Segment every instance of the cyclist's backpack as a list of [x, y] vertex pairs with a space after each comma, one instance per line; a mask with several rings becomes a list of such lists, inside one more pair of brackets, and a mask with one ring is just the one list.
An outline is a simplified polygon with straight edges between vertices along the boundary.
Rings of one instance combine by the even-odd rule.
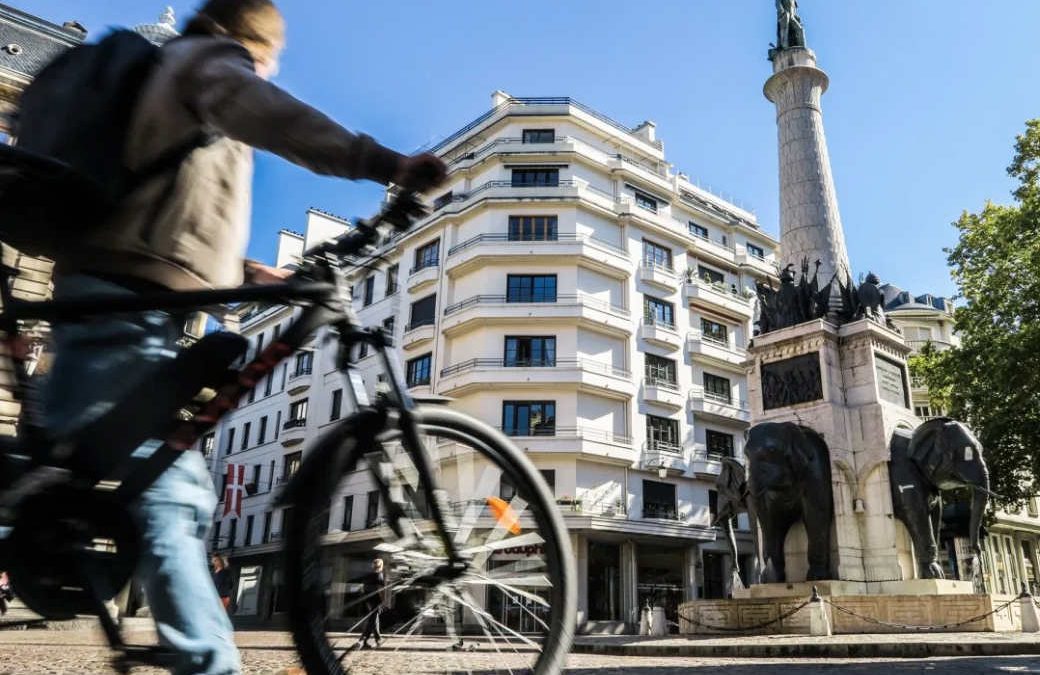
[[97, 43], [69, 49], [44, 68], [22, 94], [15, 130], [16, 146], [0, 145], [0, 240], [34, 256], [60, 257], [61, 250], [69, 250], [86, 230], [104, 222], [121, 200], [145, 180], [177, 167], [193, 150], [207, 143], [203, 136], [169, 150], [142, 170], [131, 172], [124, 164], [127, 137], [136, 104], [146, 81], [160, 61], [160, 49], [136, 33], [119, 29]]

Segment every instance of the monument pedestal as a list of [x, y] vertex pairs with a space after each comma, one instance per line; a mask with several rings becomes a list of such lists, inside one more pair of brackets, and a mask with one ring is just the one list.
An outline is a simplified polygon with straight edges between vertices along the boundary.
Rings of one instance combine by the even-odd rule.
[[[749, 394], [754, 422], [793, 422], [815, 429], [826, 441], [830, 455], [834, 505], [831, 565], [834, 578], [849, 582], [889, 582], [912, 578], [915, 569], [909, 540], [901, 525], [894, 519], [888, 480], [889, 441], [896, 427], [912, 429], [920, 422], [911, 412], [906, 357], [909, 352], [900, 334], [867, 319], [840, 326], [820, 319], [757, 336], [749, 348]], [[798, 524], [789, 532], [785, 550], [788, 581], [804, 581], [807, 570], [805, 530]]]

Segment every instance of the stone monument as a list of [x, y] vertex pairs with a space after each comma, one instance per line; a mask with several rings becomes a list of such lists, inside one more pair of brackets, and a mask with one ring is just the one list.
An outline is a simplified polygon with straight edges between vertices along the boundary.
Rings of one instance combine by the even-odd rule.
[[[727, 500], [746, 500], [732, 509], [773, 510], [772, 521], [754, 530], [759, 568], [745, 589], [735, 582], [732, 599], [685, 602], [680, 611], [683, 632], [713, 632], [703, 626], [718, 625], [730, 630], [752, 625], [758, 632], [807, 632], [813, 624], [808, 608], [789, 614], [818, 587], [821, 595], [878, 619], [930, 627], [983, 614], [997, 606], [992, 595], [976, 595], [971, 581], [947, 580], [919, 572], [934, 561], [934, 544], [916, 560], [911, 539], [894, 504], [889, 472], [893, 439], [908, 437], [922, 422], [912, 414], [907, 359], [910, 349], [882, 312], [877, 277], [871, 273], [857, 288], [853, 283], [825, 138], [821, 101], [829, 82], [808, 46], [795, 0], [777, 0], [777, 42], [768, 53], [774, 72], [764, 86], [765, 97], [776, 105], [779, 147], [780, 207], [780, 285], [759, 284], [758, 329], [748, 351], [747, 367], [753, 426], [749, 436], [747, 483], [736, 468], [727, 473]], [[835, 632], [877, 632], [879, 626], [836, 611], [829, 613]], [[964, 626], [961, 630], [1010, 630], [1018, 621], [1010, 610]], [[777, 440], [798, 430], [817, 433], [819, 450], [796, 452], [803, 444]], [[809, 489], [833, 503], [825, 525], [819, 513], [829, 511], [798, 495]], [[791, 474], [770, 466], [790, 460]], [[814, 489], [812, 481], [827, 480], [829, 489]], [[816, 461], [823, 461], [829, 472], [811, 469]], [[763, 620], [791, 614], [774, 626]], [[767, 540], [783, 538], [781, 562], [778, 545]], [[768, 469], [756, 473], [756, 462]], [[819, 549], [826, 542], [829, 556]]]

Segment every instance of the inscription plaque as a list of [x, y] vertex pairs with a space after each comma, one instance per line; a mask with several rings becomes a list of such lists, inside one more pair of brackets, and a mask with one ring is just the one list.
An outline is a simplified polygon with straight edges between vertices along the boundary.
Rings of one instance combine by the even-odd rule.
[[774, 362], [761, 364], [760, 368], [763, 409], [768, 410], [823, 399], [822, 378], [819, 351], [806, 354]]
[[911, 407], [906, 387], [905, 366], [875, 353], [876, 371], [879, 394], [882, 400], [907, 408]]

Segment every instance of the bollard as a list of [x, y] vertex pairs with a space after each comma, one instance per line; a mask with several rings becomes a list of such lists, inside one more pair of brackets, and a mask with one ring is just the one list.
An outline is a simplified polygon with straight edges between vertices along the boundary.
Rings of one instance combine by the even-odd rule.
[[814, 585], [812, 591], [812, 596], [809, 604], [810, 616], [810, 635], [815, 636], [831, 636], [832, 632], [830, 622], [827, 614], [826, 607], [820, 595], [816, 586]]
[[658, 637], [662, 637], [667, 636], [668, 632], [667, 623], [664, 606], [654, 606], [651, 611], [651, 619], [650, 635]]
[[651, 618], [650, 609], [647, 605], [641, 611], [640, 625], [639, 626], [638, 634], [642, 636], [646, 636], [650, 634], [650, 630]]
[[1019, 598], [1021, 611], [1021, 629], [1023, 633], [1035, 633], [1040, 632], [1040, 617], [1033, 599], [1025, 583], [1023, 581]]

